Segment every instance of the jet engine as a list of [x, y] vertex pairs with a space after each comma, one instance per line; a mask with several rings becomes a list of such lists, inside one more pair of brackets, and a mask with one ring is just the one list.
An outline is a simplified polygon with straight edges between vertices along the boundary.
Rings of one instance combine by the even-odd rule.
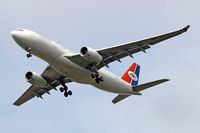
[[29, 83], [36, 86], [41, 87], [43, 88], [47, 86], [47, 82], [43, 77], [38, 74], [34, 72], [29, 71], [29, 72], [26, 73], [25, 78]]
[[82, 47], [80, 51], [81, 56], [87, 60], [88, 60], [95, 63], [100, 63], [102, 61], [103, 57], [95, 50], [89, 47]]

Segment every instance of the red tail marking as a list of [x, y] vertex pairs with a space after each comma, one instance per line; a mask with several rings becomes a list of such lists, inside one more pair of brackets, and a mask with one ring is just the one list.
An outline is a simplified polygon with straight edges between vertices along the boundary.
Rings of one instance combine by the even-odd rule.
[[131, 83], [132, 78], [131, 80], [131, 78], [128, 74], [129, 71], [133, 71], [134, 72], [136, 67], [136, 63], [133, 63], [130, 67], [124, 74], [121, 78], [123, 80], [129, 83]]

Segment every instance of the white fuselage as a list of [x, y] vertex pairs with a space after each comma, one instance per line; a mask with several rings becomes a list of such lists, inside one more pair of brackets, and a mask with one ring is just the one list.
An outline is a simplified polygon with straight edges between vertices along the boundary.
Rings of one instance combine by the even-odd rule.
[[91, 71], [88, 70], [73, 62], [67, 58], [65, 57], [67, 56], [69, 57], [73, 55], [73, 53], [63, 47], [62, 46], [39, 35], [34, 32], [27, 30], [18, 30], [11, 32], [11, 33], [15, 41], [24, 49], [31, 48], [31, 54], [32, 54], [44, 60], [60, 74], [76, 82], [86, 84], [90, 84], [102, 90], [103, 90], [115, 93], [126, 94], [134, 94], [133, 89], [132, 91], [132, 86], [118, 77], [112, 73], [104, 69], [103, 68], [99, 70], [99, 74], [104, 78], [104, 81], [99, 83], [99, 84], [95, 82], [95, 81], [91, 76]]

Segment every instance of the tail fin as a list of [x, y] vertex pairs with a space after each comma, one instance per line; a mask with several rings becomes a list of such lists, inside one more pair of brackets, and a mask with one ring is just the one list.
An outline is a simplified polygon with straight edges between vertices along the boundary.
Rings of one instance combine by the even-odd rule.
[[130, 67], [124, 74], [121, 78], [123, 80], [129, 83], [133, 86], [134, 86], [138, 85], [139, 75], [140, 70], [140, 66], [138, 64], [134, 63], [130, 66]]

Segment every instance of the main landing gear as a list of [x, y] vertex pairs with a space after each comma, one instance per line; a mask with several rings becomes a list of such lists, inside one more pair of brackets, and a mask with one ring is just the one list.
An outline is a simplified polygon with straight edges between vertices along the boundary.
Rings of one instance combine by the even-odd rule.
[[99, 83], [104, 81], [104, 78], [102, 76], [101, 77], [97, 71], [97, 73], [93, 72], [92, 74], [91, 72], [91, 77], [94, 78], [95, 78], [96, 83], [98, 83], [99, 85]]
[[68, 90], [68, 88], [63, 81], [61, 81], [61, 85], [64, 87], [60, 87], [60, 92], [64, 92], [64, 96], [67, 97], [72, 95], [72, 91], [70, 90]]
[[98, 71], [95, 65], [96, 64], [89, 64], [87, 68], [88, 69], [92, 72], [91, 75], [91, 77], [95, 79], [96, 83], [98, 83], [99, 85], [99, 83], [104, 81], [104, 78], [101, 76], [100, 76]]
[[31, 51], [31, 47], [27, 47], [25, 50], [29, 53], [26, 55], [28, 59], [29, 58], [32, 57]]

